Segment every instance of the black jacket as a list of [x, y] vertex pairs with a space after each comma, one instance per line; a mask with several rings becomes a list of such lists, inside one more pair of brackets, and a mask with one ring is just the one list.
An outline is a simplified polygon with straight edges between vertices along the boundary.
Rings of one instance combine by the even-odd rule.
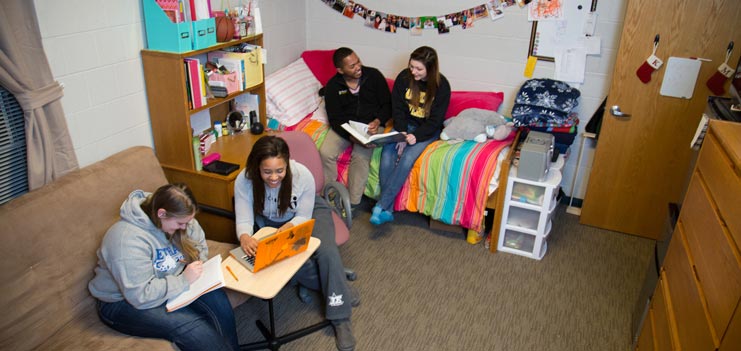
[[[394, 129], [400, 132], [407, 132], [410, 125], [415, 127], [413, 134], [418, 141], [425, 141], [433, 137], [442, 130], [444, 117], [450, 103], [451, 89], [448, 80], [440, 73], [440, 85], [437, 90], [429, 113], [420, 109], [414, 113], [411, 112], [411, 107], [406, 97], [407, 92], [412, 76], [408, 69], [404, 69], [396, 78], [392, 93], [393, 117]], [[426, 88], [426, 82], [421, 81], [417, 83], [421, 92], [424, 92]]]
[[391, 116], [391, 95], [385, 77], [375, 68], [363, 66], [360, 81], [360, 89], [357, 95], [353, 95], [346, 84], [343, 76], [338, 73], [329, 80], [325, 88], [325, 103], [328, 119], [332, 130], [345, 139], [350, 140], [349, 134], [341, 127], [342, 124], [352, 120], [368, 124], [376, 118], [380, 120], [382, 129]]

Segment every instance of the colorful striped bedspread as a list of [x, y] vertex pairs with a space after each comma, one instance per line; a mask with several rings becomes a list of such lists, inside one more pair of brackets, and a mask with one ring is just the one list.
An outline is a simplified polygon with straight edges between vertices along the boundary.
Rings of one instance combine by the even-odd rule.
[[[507, 139], [500, 141], [490, 140], [484, 143], [477, 143], [473, 141], [465, 141], [453, 144], [439, 140], [429, 145], [416, 162], [405, 184], [395, 200], [394, 209], [399, 212], [404, 210], [421, 213], [448, 224], [457, 225], [478, 231], [481, 227], [490, 183], [497, 166], [497, 157], [504, 148], [512, 143], [514, 132]], [[310, 135], [319, 148], [329, 127], [320, 121], [306, 119], [289, 129], [302, 131]], [[376, 148], [371, 163], [370, 173], [365, 195], [374, 199], [378, 197], [379, 191], [378, 171], [380, 162], [380, 148]], [[350, 148], [342, 156], [338, 164], [339, 181], [347, 185], [347, 174], [350, 157]]]

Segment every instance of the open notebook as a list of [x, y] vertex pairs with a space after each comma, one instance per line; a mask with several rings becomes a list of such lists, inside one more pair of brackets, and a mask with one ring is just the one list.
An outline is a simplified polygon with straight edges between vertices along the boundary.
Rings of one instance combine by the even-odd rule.
[[312, 233], [315, 221], [313, 218], [284, 231], [278, 232], [276, 228], [268, 227], [262, 228], [252, 236], [258, 241], [258, 245], [255, 256], [247, 256], [240, 246], [230, 251], [230, 255], [247, 268], [251, 272], [255, 273], [264, 268], [284, 259], [295, 255], [306, 250]]
[[166, 306], [168, 313], [188, 305], [201, 296], [220, 287], [224, 286], [224, 281], [223, 272], [221, 268], [221, 255], [216, 255], [203, 264], [203, 270], [199, 278], [190, 285], [189, 289], [177, 296], [168, 300]]

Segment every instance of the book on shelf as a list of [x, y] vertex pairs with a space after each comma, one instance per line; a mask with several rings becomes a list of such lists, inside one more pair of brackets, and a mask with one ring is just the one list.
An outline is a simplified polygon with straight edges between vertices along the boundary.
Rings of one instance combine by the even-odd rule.
[[223, 273], [221, 266], [221, 255], [216, 255], [203, 264], [203, 270], [198, 279], [191, 283], [188, 289], [177, 296], [168, 300], [166, 304], [166, 308], [168, 312], [172, 312], [188, 305], [203, 295], [219, 288], [225, 285]]
[[379, 145], [389, 143], [398, 142], [406, 140], [406, 136], [396, 131], [371, 135], [368, 132], [368, 125], [364, 123], [355, 121], [351, 121], [342, 124], [342, 127], [359, 142], [364, 145]]
[[203, 87], [203, 71], [199, 60], [195, 58], [187, 58], [184, 59], [187, 68], [186, 72], [186, 76], [188, 83], [188, 88], [190, 91], [190, 97], [194, 109], [200, 108], [207, 103], [205, 93], [205, 87]]

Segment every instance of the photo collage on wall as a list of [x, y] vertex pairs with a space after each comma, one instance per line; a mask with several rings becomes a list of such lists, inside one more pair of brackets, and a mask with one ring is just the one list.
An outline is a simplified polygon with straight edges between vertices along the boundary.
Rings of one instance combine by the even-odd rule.
[[474, 27], [474, 22], [488, 17], [492, 20], [496, 20], [504, 16], [503, 9], [516, 4], [516, 0], [491, 0], [486, 3], [467, 9], [444, 15], [409, 17], [392, 14], [372, 9], [354, 1], [340, 0], [320, 0], [325, 4], [344, 16], [352, 19], [356, 16], [362, 17], [365, 26], [372, 29], [396, 34], [401, 29], [409, 30], [412, 35], [422, 35], [423, 30], [435, 30], [440, 34], [449, 33], [452, 27], [459, 26], [463, 29], [468, 29]]

